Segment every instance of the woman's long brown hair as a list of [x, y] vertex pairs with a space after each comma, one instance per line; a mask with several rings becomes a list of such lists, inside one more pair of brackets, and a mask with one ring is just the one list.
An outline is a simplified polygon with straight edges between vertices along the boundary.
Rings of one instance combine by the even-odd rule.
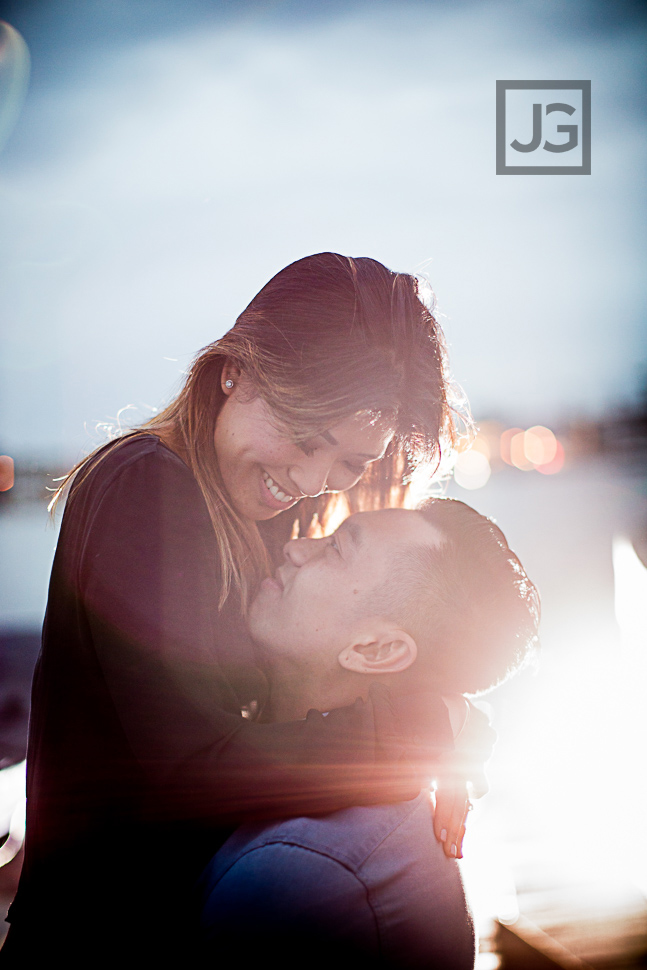
[[[198, 354], [176, 399], [148, 422], [120, 436], [119, 442], [142, 432], [156, 434], [185, 460], [202, 490], [215, 531], [221, 562], [221, 607], [233, 590], [239, 593], [242, 609], [270, 567], [270, 554], [291, 536], [326, 528], [332, 514], [404, 504], [411, 473], [421, 462], [439, 466], [441, 457], [455, 442], [455, 412], [442, 332], [429, 307], [421, 300], [416, 277], [392, 272], [376, 260], [324, 253], [299, 259], [274, 276], [244, 310], [231, 330]], [[221, 387], [221, 373], [226, 360], [236, 364], [270, 408], [284, 434], [305, 441], [360, 411], [390, 424], [395, 434], [385, 458], [371, 465], [361, 482], [342, 495], [331, 493], [308, 499], [261, 526], [238, 515], [220, 475], [214, 444], [215, 425], [225, 397]], [[89, 470], [106, 454], [105, 445], [74, 466], [55, 494], [52, 507], [69, 486], [71, 498]]]

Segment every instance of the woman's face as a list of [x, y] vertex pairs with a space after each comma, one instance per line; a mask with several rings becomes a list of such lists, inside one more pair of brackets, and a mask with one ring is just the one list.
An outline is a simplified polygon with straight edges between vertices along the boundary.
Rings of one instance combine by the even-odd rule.
[[[276, 428], [271, 411], [262, 399], [251, 394], [244, 377], [227, 366], [223, 371], [222, 383], [226, 398], [216, 423], [214, 442], [222, 478], [235, 508], [241, 516], [258, 521], [268, 519], [293, 506], [304, 496], [317, 496], [325, 490], [338, 491], [348, 489], [358, 481], [370, 463], [382, 457], [392, 436], [391, 431], [383, 425], [371, 424], [367, 415], [354, 415], [313, 438], [298, 442], [288, 437]], [[226, 387], [227, 380], [233, 381], [233, 387]]]

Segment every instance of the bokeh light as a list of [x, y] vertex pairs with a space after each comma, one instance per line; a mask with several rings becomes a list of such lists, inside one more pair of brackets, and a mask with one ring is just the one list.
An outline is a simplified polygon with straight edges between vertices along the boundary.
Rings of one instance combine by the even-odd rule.
[[503, 461], [507, 464], [512, 465], [514, 464], [511, 453], [511, 444], [514, 438], [520, 433], [522, 433], [522, 429], [518, 428], [511, 428], [506, 430], [501, 434], [500, 443], [500, 455]]
[[557, 440], [552, 431], [545, 427], [541, 426], [535, 426], [525, 431], [524, 442], [524, 450], [526, 458], [535, 466], [540, 466], [552, 462], [555, 457], [557, 449]]
[[481, 450], [470, 450], [459, 455], [454, 468], [454, 479], [459, 486], [468, 490], [474, 490], [483, 487], [489, 479], [491, 474], [491, 467], [487, 456]]
[[563, 468], [565, 454], [563, 445], [549, 428], [537, 424], [525, 431], [516, 427], [506, 429], [501, 433], [499, 441], [499, 451], [502, 461], [523, 471], [537, 470], [544, 474], [555, 474]]
[[453, 470], [455, 482], [463, 489], [474, 490], [484, 487], [493, 473], [500, 469], [503, 463], [525, 472], [535, 470], [545, 475], [554, 475], [563, 468], [565, 455], [564, 447], [550, 428], [538, 424], [525, 430], [515, 427], [505, 429], [493, 421], [484, 422], [473, 441], [466, 439], [459, 444], [459, 453]]
[[0, 455], [0, 492], [7, 491], [13, 487], [14, 481], [14, 461], [10, 456], [4, 455]]
[[543, 474], [548, 475], [556, 474], [558, 472], [563, 468], [565, 457], [564, 449], [562, 443], [556, 440], [555, 445], [555, 454], [552, 459], [544, 464], [537, 466], [536, 470]]
[[526, 432], [520, 431], [511, 438], [510, 443], [510, 459], [512, 464], [519, 469], [525, 471], [530, 470], [534, 467], [533, 462], [528, 459], [526, 452]]

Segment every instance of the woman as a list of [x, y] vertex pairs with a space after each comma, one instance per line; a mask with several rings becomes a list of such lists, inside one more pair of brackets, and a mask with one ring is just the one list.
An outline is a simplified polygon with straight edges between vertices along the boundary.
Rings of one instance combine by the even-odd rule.
[[28, 828], [25, 863], [3, 960], [18, 963], [51, 952], [53, 938], [71, 966], [123, 958], [173, 961], [185, 945], [181, 909], [194, 876], [235, 824], [248, 819], [329, 811], [342, 806], [410, 798], [419, 790], [424, 765], [444, 740], [447, 720], [440, 702], [407, 719], [408, 704], [376, 692], [371, 702], [292, 724], [259, 724], [241, 717], [241, 709], [263, 691], [242, 620], [252, 591], [272, 567], [272, 558], [291, 535], [325, 528], [343, 499], [346, 510], [404, 503], [409, 475], [420, 461], [438, 462], [454, 436], [442, 334], [411, 276], [392, 273], [378, 262], [326, 253], [296, 261], [273, 278], [242, 313], [232, 330], [198, 356], [177, 399], [148, 424], [99, 449], [68, 475], [69, 494], [52, 574], [41, 656], [35, 677], [28, 763]]

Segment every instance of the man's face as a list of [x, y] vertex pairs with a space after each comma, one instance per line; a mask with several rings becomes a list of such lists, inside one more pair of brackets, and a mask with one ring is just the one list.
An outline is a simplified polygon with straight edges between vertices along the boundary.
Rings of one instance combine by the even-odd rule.
[[389, 577], [391, 563], [398, 552], [416, 545], [438, 546], [442, 541], [441, 533], [414, 510], [389, 509], [375, 512], [358, 513], [346, 520], [332, 536], [321, 539], [298, 539], [285, 544], [285, 561], [272, 578], [264, 580], [251, 606], [249, 617], [249, 630], [268, 666], [287, 663], [324, 671], [335, 667], [339, 653], [365, 632], [372, 615], [380, 616], [374, 594]]

